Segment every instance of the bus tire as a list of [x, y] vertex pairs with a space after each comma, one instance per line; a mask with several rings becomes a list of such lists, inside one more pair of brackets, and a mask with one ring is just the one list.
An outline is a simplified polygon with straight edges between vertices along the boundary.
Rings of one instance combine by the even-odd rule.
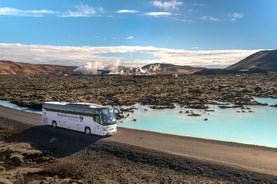
[[52, 126], [53, 128], [57, 128], [57, 124], [56, 121], [52, 121]]
[[91, 133], [91, 129], [89, 127], [85, 127], [85, 134], [90, 135]]

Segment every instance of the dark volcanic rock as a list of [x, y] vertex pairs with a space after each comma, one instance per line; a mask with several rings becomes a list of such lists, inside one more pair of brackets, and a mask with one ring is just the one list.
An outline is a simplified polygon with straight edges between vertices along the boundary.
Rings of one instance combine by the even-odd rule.
[[15, 167], [24, 166], [25, 164], [23, 157], [20, 155], [12, 155], [12, 156], [5, 160], [4, 163], [5, 167], [10, 168]]
[[[252, 100], [252, 96], [277, 98], [277, 82], [275, 74], [252, 74], [250, 75], [210, 75], [206, 76], [198, 75], [186, 75], [177, 77], [165, 76], [70, 76], [66, 77], [46, 76], [40, 76], [34, 77], [31, 81], [28, 77], [16, 76], [0, 76], [0, 87], [1, 85], [0, 95], [1, 99], [10, 101], [21, 106], [25, 106], [37, 109], [41, 109], [41, 104], [46, 101], [90, 102], [106, 105], [132, 105], [136, 103], [140, 103], [144, 105], [149, 105], [156, 109], [169, 108], [175, 108], [174, 104], [176, 103], [183, 107], [188, 107], [196, 109], [208, 109], [205, 105], [212, 101], [229, 102], [238, 106], [260, 104]], [[137, 82], [129, 82], [135, 80]]]
[[201, 70], [196, 72], [193, 74], [200, 75], [222, 75], [233, 74], [237, 72], [227, 70], [225, 69], [203, 69]]
[[191, 113], [186, 116], [193, 116], [198, 117], [196, 116], [201, 116], [201, 114], [196, 114], [198, 113], [191, 112]]
[[237, 105], [228, 105], [230, 106], [226, 105], [219, 105], [218, 107], [222, 109], [233, 108], [240, 108], [243, 106]]

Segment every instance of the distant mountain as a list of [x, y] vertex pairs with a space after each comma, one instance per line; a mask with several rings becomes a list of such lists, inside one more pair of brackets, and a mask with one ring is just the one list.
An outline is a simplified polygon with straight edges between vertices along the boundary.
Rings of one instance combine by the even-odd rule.
[[8, 61], [3, 60], [1, 61], [0, 59], [0, 75], [21, 75], [26, 76], [43, 75], [47, 75], [52, 74], [56, 75], [71, 74], [71, 72], [77, 67], [70, 66], [50, 65], [42, 65], [25, 63]]
[[198, 67], [194, 67], [183, 65], [185, 66], [171, 64], [165, 63], [155, 63], [151, 64], [148, 64], [142, 67], [143, 70], [154, 72], [157, 74], [192, 74], [198, 71], [200, 71], [205, 68]]
[[258, 71], [256, 72], [262, 71], [260, 72], [267, 71], [277, 71], [277, 50], [271, 50], [267, 51], [261, 51], [257, 52], [234, 64], [226, 68], [226, 70], [232, 71], [243, 72], [253, 72]]
[[[0, 75], [20, 75], [24, 76], [47, 75], [53, 75], [74, 74], [74, 69], [77, 68], [72, 66], [50, 65], [32, 64], [28, 63], [16, 62], [0, 60]], [[159, 63], [155, 63], [153, 64], [149, 64], [142, 67], [132, 67], [118, 66], [117, 69], [111, 71], [111, 74], [116, 74], [139, 75], [153, 75], [158, 74], [162, 75], [181, 74], [192, 74], [203, 69], [203, 68], [187, 66], [183, 66], [171, 64]], [[81, 74], [84, 75], [86, 74]]]

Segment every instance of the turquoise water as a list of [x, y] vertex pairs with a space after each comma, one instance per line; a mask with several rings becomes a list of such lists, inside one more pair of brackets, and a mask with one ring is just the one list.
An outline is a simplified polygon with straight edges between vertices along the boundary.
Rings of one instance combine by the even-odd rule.
[[[155, 110], [148, 107], [137, 104], [133, 107], [137, 108], [134, 113], [130, 113], [130, 116], [123, 121], [123, 123], [118, 123], [118, 126], [128, 128], [158, 132], [185, 136], [189, 136], [201, 138], [234, 142], [273, 147], [277, 148], [277, 107], [261, 106], [245, 106], [251, 108], [243, 110], [239, 108], [235, 108], [221, 109], [214, 105], [209, 105], [209, 109], [215, 112], [206, 112], [202, 110], [185, 109], [178, 106], [174, 109]], [[29, 109], [20, 107], [5, 101], [0, 100], [0, 104], [6, 106], [20, 110], [34, 112]], [[277, 99], [255, 98], [260, 102], [272, 105], [277, 104]], [[185, 111], [191, 111], [201, 115], [196, 117], [187, 115]], [[41, 113], [40, 111], [36, 111], [37, 113]], [[180, 113], [181, 110], [184, 113]]]
[[270, 105], [276, 105], [277, 103], [277, 99], [269, 98], [254, 97], [253, 96], [253, 100], [258, 101], [256, 102], [264, 103]]
[[4, 100], [0, 100], [0, 105], [14, 109], [22, 111], [35, 113], [42, 114], [42, 111], [40, 110], [30, 109], [26, 107], [22, 107], [15, 104], [11, 103], [8, 101]]
[[[258, 145], [260, 145], [277, 148], [277, 108], [273, 107], [263, 106], [250, 107], [252, 112], [241, 112], [240, 108], [221, 109], [215, 106], [209, 106], [216, 112], [209, 112], [192, 110], [196, 113], [202, 114], [201, 116], [195, 117], [188, 116], [184, 113], [179, 113], [180, 110], [185, 111], [187, 109], [182, 109], [152, 110], [145, 111], [141, 107], [137, 110], [121, 123], [117, 124], [121, 127], [159, 132], [171, 134], [218, 140]], [[136, 122], [132, 120], [136, 118]]]

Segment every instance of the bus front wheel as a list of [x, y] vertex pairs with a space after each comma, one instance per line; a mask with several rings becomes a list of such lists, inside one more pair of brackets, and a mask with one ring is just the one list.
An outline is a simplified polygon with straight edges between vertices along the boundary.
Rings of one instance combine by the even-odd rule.
[[85, 134], [90, 135], [91, 133], [91, 131], [89, 127], [86, 127], [85, 130]]
[[57, 124], [56, 121], [52, 121], [52, 126], [53, 128], [57, 128]]

